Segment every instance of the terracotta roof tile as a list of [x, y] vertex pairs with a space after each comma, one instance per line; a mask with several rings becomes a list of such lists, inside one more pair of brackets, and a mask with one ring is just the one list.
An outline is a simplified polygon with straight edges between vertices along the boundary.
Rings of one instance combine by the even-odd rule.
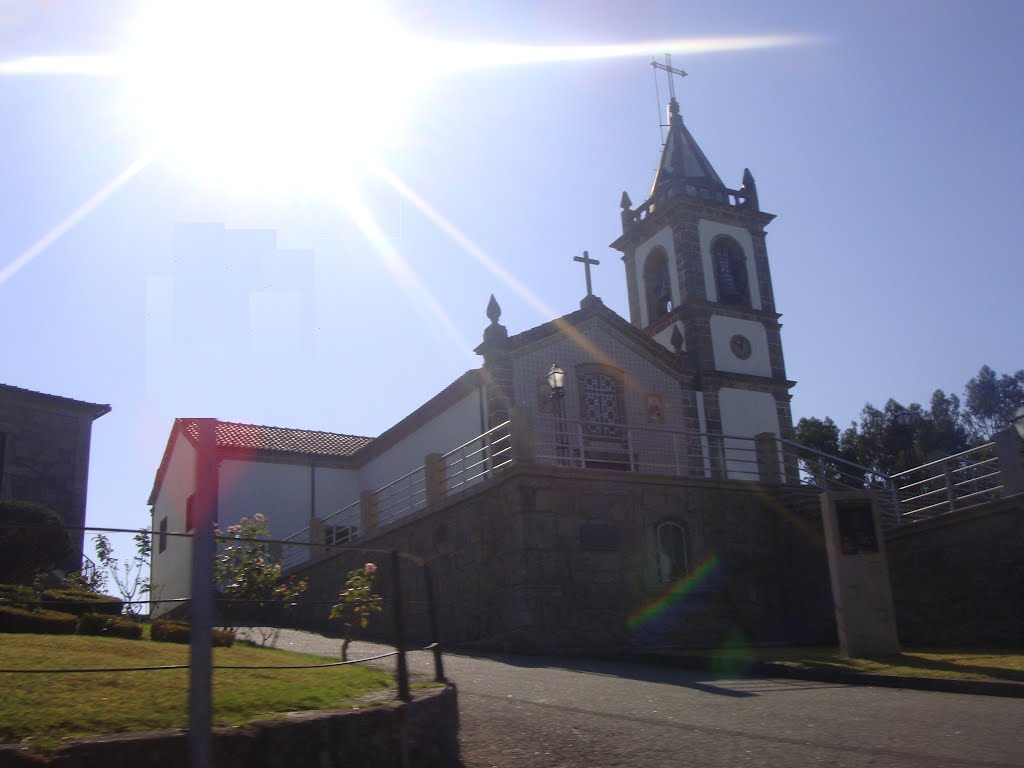
[[[352, 455], [371, 442], [374, 438], [326, 432], [219, 421], [216, 426], [217, 446], [226, 448], [312, 454], [326, 456], [344, 457]], [[198, 427], [195, 420], [183, 420], [186, 433], [194, 442], [198, 437]]]

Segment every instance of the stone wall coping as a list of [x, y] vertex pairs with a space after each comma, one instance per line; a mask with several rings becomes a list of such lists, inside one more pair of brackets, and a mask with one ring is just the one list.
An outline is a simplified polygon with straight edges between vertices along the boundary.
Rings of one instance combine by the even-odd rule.
[[[416, 690], [412, 702], [387, 701], [361, 709], [329, 710], [290, 713], [279, 718], [254, 722], [245, 726], [213, 729], [213, 765], [217, 768], [305, 768], [397, 768], [406, 766], [425, 768], [455, 768], [460, 765], [457, 737], [458, 707], [455, 685], [449, 684], [443, 688]], [[51, 755], [42, 756], [21, 745], [0, 745], [0, 768], [88, 768], [92, 766], [144, 765], [148, 768], [177, 768], [187, 764], [187, 731], [183, 729], [101, 736], [68, 742]]]

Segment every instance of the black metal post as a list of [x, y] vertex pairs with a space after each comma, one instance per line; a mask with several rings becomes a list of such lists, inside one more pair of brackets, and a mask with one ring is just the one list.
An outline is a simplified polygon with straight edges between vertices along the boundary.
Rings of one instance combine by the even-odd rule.
[[392, 597], [393, 603], [395, 636], [395, 645], [397, 652], [397, 668], [396, 672], [399, 698], [403, 701], [410, 701], [410, 695], [406, 654], [404, 621], [400, 574], [400, 562], [398, 550], [391, 550], [391, 562], [393, 574], [393, 592]]
[[216, 513], [216, 474], [215, 439], [216, 419], [200, 419], [196, 460], [195, 528], [192, 538], [191, 590], [190, 619], [190, 658], [188, 751], [190, 768], [208, 768], [212, 763], [212, 631], [214, 612], [212, 569], [215, 546], [213, 529]]
[[447, 682], [444, 672], [439, 632], [433, 586], [429, 567], [425, 562], [422, 567], [426, 590], [427, 604], [432, 640], [435, 671], [435, 682]]

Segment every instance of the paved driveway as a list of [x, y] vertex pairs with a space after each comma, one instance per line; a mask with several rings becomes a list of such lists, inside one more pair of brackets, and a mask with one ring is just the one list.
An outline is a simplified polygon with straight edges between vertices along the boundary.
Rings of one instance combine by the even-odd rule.
[[[461, 719], [460, 743], [466, 768], [530, 768], [630, 766], [877, 766], [1024, 767], [1024, 700], [863, 687], [851, 687], [790, 680], [745, 678], [719, 681], [703, 673], [642, 665], [505, 656], [489, 658], [445, 655], [446, 672], [459, 688]], [[279, 646], [296, 650], [337, 653], [338, 641], [285, 631]], [[415, 653], [410, 656], [413, 670], [431, 674], [430, 653]], [[354, 643], [353, 651], [367, 653], [380, 647]]]

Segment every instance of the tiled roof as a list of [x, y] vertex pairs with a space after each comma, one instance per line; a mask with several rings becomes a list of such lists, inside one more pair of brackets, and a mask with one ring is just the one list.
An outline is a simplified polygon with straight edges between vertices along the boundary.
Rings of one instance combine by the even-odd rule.
[[[371, 442], [374, 438], [310, 430], [306, 430], [240, 423], [216, 421], [216, 439], [218, 447], [252, 450], [313, 454], [324, 456], [344, 457], [352, 455]], [[198, 425], [195, 419], [182, 419], [187, 436], [193, 441], [198, 438]]]
[[0, 393], [9, 393], [16, 396], [27, 397], [67, 407], [80, 408], [92, 413], [94, 419], [98, 418], [111, 411], [110, 404], [97, 404], [66, 397], [36, 391], [5, 384], [0, 384]]

